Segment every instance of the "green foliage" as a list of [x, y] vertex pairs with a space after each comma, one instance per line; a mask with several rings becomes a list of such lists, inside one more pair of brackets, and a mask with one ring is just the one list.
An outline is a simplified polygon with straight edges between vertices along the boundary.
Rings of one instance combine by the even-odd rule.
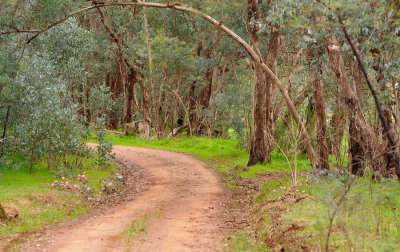
[[108, 115], [113, 108], [114, 102], [112, 98], [112, 94], [107, 86], [103, 84], [95, 87], [91, 88], [89, 94], [89, 101], [88, 106], [90, 110], [94, 113], [93, 117], [97, 119], [98, 121], [98, 117], [103, 117]]
[[46, 154], [55, 155], [61, 155], [74, 150], [80, 147], [81, 137], [83, 133], [83, 129], [78, 123], [73, 104], [66, 103], [69, 98], [59, 99], [65, 92], [62, 79], [53, 76], [53, 70], [46, 57], [33, 55], [24, 61], [24, 65], [23, 69], [16, 79], [12, 94], [15, 95], [15, 105], [12, 106], [12, 115], [11, 134], [9, 134], [9, 146], [23, 155], [29, 157], [32, 161], [39, 160]]
[[107, 168], [107, 165], [110, 160], [114, 158], [114, 154], [112, 154], [113, 145], [110, 141], [106, 141], [105, 139], [107, 135], [105, 132], [99, 132], [97, 135], [98, 144], [96, 147], [96, 153], [97, 155], [96, 164], [99, 168], [103, 169]]

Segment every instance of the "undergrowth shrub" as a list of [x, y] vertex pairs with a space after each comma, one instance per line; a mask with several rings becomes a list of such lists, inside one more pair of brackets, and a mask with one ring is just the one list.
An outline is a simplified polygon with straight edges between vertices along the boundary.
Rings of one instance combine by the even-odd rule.
[[385, 179], [378, 182], [374, 182], [371, 176], [363, 178], [356, 178], [345, 172], [338, 172], [334, 173], [327, 173], [321, 178], [311, 178], [312, 187], [311, 196], [318, 200], [306, 200], [298, 205], [292, 213], [287, 214], [285, 218], [289, 221], [299, 221], [308, 224], [304, 235], [308, 235], [312, 236], [315, 244], [321, 244], [325, 249], [328, 242], [328, 247], [340, 251], [395, 251], [400, 245], [400, 194], [399, 196], [400, 187], [399, 183], [393, 179]]

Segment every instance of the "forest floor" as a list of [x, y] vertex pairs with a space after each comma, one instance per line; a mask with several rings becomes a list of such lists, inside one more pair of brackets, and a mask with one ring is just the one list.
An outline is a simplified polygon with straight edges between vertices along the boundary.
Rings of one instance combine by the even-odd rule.
[[146, 182], [150, 187], [134, 200], [109, 209], [100, 215], [87, 217], [78, 223], [61, 225], [42, 233], [40, 239], [33, 242], [23, 247], [24, 251], [180, 251], [215, 251], [222, 250], [222, 238], [232, 230], [230, 213], [227, 209], [225, 202], [227, 202], [224, 183], [216, 172], [205, 163], [189, 155], [167, 151], [121, 146], [115, 146], [114, 151], [117, 157], [142, 168], [143, 177], [141, 183]]

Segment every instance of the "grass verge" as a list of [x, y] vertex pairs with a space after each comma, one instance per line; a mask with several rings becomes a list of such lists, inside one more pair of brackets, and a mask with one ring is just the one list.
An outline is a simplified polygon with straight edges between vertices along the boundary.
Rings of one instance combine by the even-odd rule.
[[[53, 188], [49, 185], [55, 180], [61, 180], [56, 175], [61, 176], [58, 172], [50, 171], [44, 162], [36, 164], [34, 174], [30, 174], [28, 166], [25, 162], [17, 157], [12, 157], [4, 164], [0, 165], [0, 203], [11, 216], [18, 216], [8, 223], [0, 223], [0, 248], [2, 241], [10, 240], [19, 236], [19, 235], [42, 229], [45, 225], [53, 225], [81, 215], [89, 211], [90, 207], [86, 199], [79, 194], [69, 191]], [[98, 170], [94, 168], [93, 159], [85, 159], [81, 169], [74, 169], [68, 181], [72, 184], [79, 184], [75, 175], [82, 173], [86, 174], [88, 178], [88, 182], [85, 186], [90, 188], [94, 194], [98, 193], [102, 185], [101, 181], [109, 176], [116, 170], [115, 165], [106, 170]]]

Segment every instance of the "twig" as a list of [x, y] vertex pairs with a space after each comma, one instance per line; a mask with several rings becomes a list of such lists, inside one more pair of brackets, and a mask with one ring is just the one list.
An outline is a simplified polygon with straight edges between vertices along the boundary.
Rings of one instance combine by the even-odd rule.
[[334, 219], [338, 211], [341, 204], [344, 200], [349, 191], [350, 191], [352, 184], [354, 181], [356, 177], [353, 177], [352, 179], [347, 186], [344, 192], [334, 210], [331, 217], [330, 216], [330, 221], [328, 231], [326, 242], [326, 246], [325, 248], [326, 252], [330, 251], [329, 250], [329, 241], [331, 233], [333, 222]]
[[17, 30], [9, 31], [2, 32], [1, 31], [0, 36], [5, 35], [20, 33], [37, 33], [41, 31], [39, 30], [23, 30], [15, 29]]

